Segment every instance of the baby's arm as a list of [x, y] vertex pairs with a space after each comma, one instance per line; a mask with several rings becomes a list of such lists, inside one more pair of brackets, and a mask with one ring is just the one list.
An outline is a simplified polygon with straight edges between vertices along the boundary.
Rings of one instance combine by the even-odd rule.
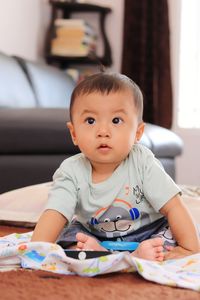
[[173, 248], [173, 249], [165, 254], [165, 259], [177, 258], [196, 253], [200, 251], [200, 243], [197, 231], [194, 224], [191, 216], [187, 209], [183, 203], [180, 195], [176, 195], [163, 206], [160, 211], [167, 219], [174, 238], [177, 242], [178, 246]]
[[37, 241], [52, 242], [54, 243], [58, 237], [65, 224], [67, 223], [67, 219], [60, 213], [54, 210], [48, 210], [44, 211], [44, 212], [41, 216], [35, 228], [31, 241]]

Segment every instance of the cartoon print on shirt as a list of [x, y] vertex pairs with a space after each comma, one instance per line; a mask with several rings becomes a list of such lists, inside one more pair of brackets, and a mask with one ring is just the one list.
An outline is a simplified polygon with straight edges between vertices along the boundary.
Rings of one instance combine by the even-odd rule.
[[137, 229], [135, 224], [135, 220], [140, 219], [140, 226], [145, 225], [149, 220], [149, 216], [147, 213], [141, 212], [136, 208], [134, 207], [128, 202], [122, 199], [115, 199], [112, 205], [104, 208], [100, 208], [91, 219], [89, 223], [90, 229], [98, 235], [98, 232], [104, 235], [108, 238], [112, 238], [126, 235], [132, 232]]
[[141, 188], [137, 185], [136, 185], [135, 189], [133, 186], [133, 194], [135, 195], [136, 199], [136, 203], [138, 204], [142, 202], [144, 199], [145, 201], [145, 197], [143, 192]]

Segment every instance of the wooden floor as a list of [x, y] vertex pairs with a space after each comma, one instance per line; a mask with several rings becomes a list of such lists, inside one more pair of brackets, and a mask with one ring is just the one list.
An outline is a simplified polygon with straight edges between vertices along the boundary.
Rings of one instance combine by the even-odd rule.
[[13, 233], [22, 233], [32, 231], [32, 229], [28, 228], [19, 227], [15, 226], [7, 226], [1, 225], [0, 228], [0, 237]]

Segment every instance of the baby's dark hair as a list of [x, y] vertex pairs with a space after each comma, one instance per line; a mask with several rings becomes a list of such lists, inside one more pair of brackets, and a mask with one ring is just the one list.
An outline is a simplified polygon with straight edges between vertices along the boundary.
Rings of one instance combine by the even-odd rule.
[[70, 118], [72, 122], [72, 112], [74, 103], [77, 97], [97, 92], [97, 93], [106, 94], [108, 95], [109, 93], [114, 92], [129, 90], [133, 93], [134, 102], [138, 115], [138, 121], [142, 123], [143, 113], [143, 96], [141, 91], [138, 85], [128, 77], [124, 75], [119, 73], [114, 73], [102, 72], [89, 76], [80, 82], [75, 88], [71, 96], [70, 109]]

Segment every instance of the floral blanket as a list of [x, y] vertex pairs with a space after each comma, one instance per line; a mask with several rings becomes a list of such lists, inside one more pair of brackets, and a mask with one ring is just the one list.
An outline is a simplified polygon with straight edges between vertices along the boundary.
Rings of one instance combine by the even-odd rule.
[[157, 283], [175, 287], [180, 287], [194, 290], [200, 292], [200, 253], [180, 259], [170, 260], [160, 263], [132, 257], [128, 252], [119, 252], [97, 258], [83, 259], [75, 259], [66, 256], [64, 251], [58, 244], [39, 242], [30, 242], [32, 232], [19, 234], [13, 234], [0, 238], [0, 271], [3, 271], [15, 268], [24, 268], [40, 270], [44, 270], [56, 273], [69, 275], [70, 274], [76, 274], [82, 276], [94, 276], [114, 272], [137, 272], [146, 279]]

